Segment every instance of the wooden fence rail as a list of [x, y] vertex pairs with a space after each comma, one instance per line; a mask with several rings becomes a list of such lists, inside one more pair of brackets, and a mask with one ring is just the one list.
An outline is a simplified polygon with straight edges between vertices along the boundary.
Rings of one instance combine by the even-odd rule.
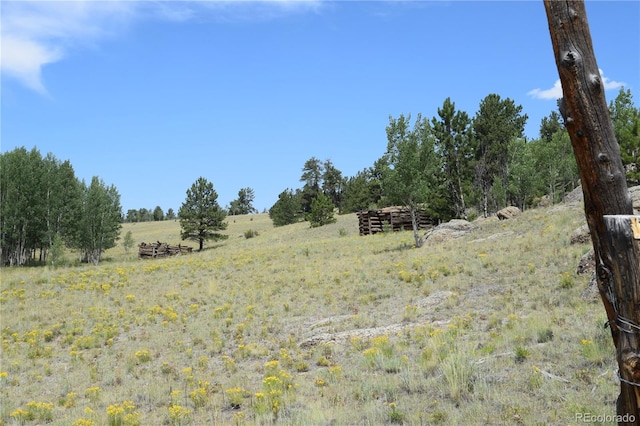
[[192, 253], [192, 247], [180, 245], [170, 245], [166, 243], [162, 243], [158, 241], [157, 243], [152, 243], [148, 244], [143, 242], [139, 246], [139, 251], [138, 258], [160, 258], [177, 255], [185, 253]]

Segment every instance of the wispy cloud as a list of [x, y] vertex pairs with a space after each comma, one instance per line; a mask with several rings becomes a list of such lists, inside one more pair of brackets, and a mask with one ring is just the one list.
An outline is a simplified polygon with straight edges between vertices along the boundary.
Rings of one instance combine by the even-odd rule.
[[[553, 100], [561, 98], [563, 94], [561, 83], [559, 79], [558, 79], [551, 88], [545, 90], [538, 88], [532, 90], [527, 93], [530, 96], [536, 99]], [[610, 90], [619, 88], [625, 85], [625, 83], [612, 80], [604, 76], [604, 73], [602, 69], [599, 69], [599, 72], [604, 85], [604, 90]]]
[[42, 67], [60, 60], [72, 49], [81, 45], [90, 45], [108, 36], [114, 35], [128, 22], [132, 15], [132, 3], [122, 2], [107, 2], [78, 0], [70, 2], [49, 1], [33, 2], [25, 1], [17, 2], [3, 2], [1, 19], [2, 55], [0, 68], [3, 74], [13, 77], [29, 88], [42, 94], [47, 93], [42, 80]]
[[273, 19], [287, 14], [318, 10], [322, 0], [265, 0], [253, 2], [239, 0], [229, 1], [208, 0], [186, 1], [142, 0], [138, 1], [116, 0], [109, 1], [89, 0], [51, 1], [3, 1], [0, 30], [2, 54], [0, 68], [3, 75], [11, 77], [40, 94], [48, 95], [42, 76], [43, 67], [61, 60], [80, 47], [94, 46], [108, 38], [120, 35], [137, 20], [154, 19], [163, 21], [184, 22], [196, 19]]

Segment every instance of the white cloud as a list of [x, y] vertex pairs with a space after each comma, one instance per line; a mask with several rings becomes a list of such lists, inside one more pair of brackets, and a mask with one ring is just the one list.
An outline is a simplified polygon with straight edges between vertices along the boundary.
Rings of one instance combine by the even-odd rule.
[[33, 90], [42, 94], [46, 94], [46, 90], [42, 82], [41, 75], [41, 69], [43, 65], [59, 60], [62, 55], [60, 51], [55, 48], [49, 47], [30, 40], [26, 40], [10, 36], [2, 36], [2, 72], [19, 80], [28, 87]]
[[232, 19], [249, 20], [273, 19], [293, 13], [316, 11], [324, 0], [266, 0], [252, 1], [236, 0], [230, 1], [210, 0], [188, 1], [142, 0], [137, 1], [121, 0], [102, 1], [98, 0], [60, 0], [36, 1], [24, 0], [3, 2], [0, 25], [1, 48], [0, 69], [3, 74], [14, 78], [27, 87], [42, 94], [47, 94], [42, 75], [42, 67], [60, 60], [79, 47], [95, 46], [106, 38], [121, 35], [134, 20], [155, 19], [162, 21], [184, 22], [196, 19], [228, 20]]
[[1, 20], [2, 56], [0, 60], [0, 68], [3, 74], [14, 78], [29, 88], [42, 94], [47, 94], [42, 78], [42, 70], [45, 65], [61, 60], [70, 49], [82, 45], [91, 45], [102, 38], [118, 33], [121, 28], [132, 17], [133, 3], [121, 2], [107, 2], [83, 0], [68, 1], [39, 1], [3, 2]]
[[534, 98], [541, 99], [557, 99], [562, 97], [562, 89], [560, 80], [558, 79], [554, 84], [552, 88], [544, 90], [537, 88], [530, 91], [526, 93]]
[[[527, 93], [530, 96], [537, 99], [552, 100], [560, 99], [563, 95], [561, 83], [559, 79], [558, 79], [551, 88], [545, 90], [538, 88], [532, 90]], [[602, 69], [599, 69], [600, 76], [602, 81], [604, 85], [604, 90], [610, 90], [619, 88], [625, 85], [625, 83], [612, 80], [604, 76], [604, 73]]]
[[599, 72], [604, 85], [604, 89], [606, 90], [610, 90], [617, 89], [626, 85], [624, 82], [619, 82], [612, 80], [611, 80], [607, 77], [605, 77], [602, 69], [599, 69]]

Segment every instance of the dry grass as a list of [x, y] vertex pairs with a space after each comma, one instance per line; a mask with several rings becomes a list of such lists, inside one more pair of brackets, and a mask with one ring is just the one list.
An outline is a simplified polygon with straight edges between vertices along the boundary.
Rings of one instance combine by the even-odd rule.
[[[228, 240], [208, 246], [202, 253], [142, 262], [119, 246], [109, 251], [99, 267], [3, 269], [0, 299], [2, 350], [0, 373], [0, 424], [111, 425], [308, 424], [571, 424], [577, 413], [613, 414], [616, 392], [614, 351], [604, 330], [604, 312], [599, 302], [584, 302], [579, 296], [587, 280], [572, 274], [585, 247], [568, 245], [570, 232], [584, 222], [579, 205], [551, 213], [534, 209], [511, 221], [485, 220], [467, 238], [414, 250], [411, 232], [358, 237], [356, 215], [340, 216], [337, 223], [312, 230], [304, 223], [273, 229], [267, 215], [229, 217]], [[122, 234], [131, 229], [135, 241], [180, 243], [178, 222], [126, 224]], [[249, 229], [259, 232], [253, 239], [243, 237]]]

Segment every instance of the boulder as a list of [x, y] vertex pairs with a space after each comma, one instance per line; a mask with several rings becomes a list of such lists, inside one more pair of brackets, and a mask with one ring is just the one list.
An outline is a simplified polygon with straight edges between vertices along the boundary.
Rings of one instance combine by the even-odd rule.
[[521, 210], [517, 207], [513, 206], [509, 206], [497, 212], [497, 217], [501, 220], [505, 220], [513, 218], [521, 214]]
[[[634, 209], [634, 214], [640, 214], [640, 186], [634, 186], [629, 188], [629, 194], [631, 198]], [[564, 202], [568, 203], [578, 201], [583, 202], [583, 195], [582, 188], [580, 185], [564, 198]]]
[[591, 275], [590, 280], [586, 288], [581, 292], [581, 298], [589, 302], [594, 302], [600, 299], [599, 294], [600, 296], [596, 275], [594, 271]]
[[634, 209], [634, 214], [640, 214], [640, 186], [635, 186], [630, 188], [629, 187], [629, 191]]
[[573, 231], [570, 240], [570, 244], [583, 244], [591, 241], [590, 232], [588, 226], [586, 224]]
[[441, 224], [431, 230], [424, 235], [424, 239], [425, 245], [430, 245], [445, 242], [454, 239], [462, 237], [469, 234], [475, 227], [475, 225], [468, 221], [459, 219], [455, 219], [445, 223]]
[[564, 196], [563, 202], [568, 203], [578, 202], [582, 202], [583, 200], [583, 194], [582, 187], [578, 186], [568, 194]]
[[591, 273], [595, 271], [595, 259], [594, 250], [592, 249], [582, 256], [577, 267], [576, 272], [579, 276], [587, 273]]

